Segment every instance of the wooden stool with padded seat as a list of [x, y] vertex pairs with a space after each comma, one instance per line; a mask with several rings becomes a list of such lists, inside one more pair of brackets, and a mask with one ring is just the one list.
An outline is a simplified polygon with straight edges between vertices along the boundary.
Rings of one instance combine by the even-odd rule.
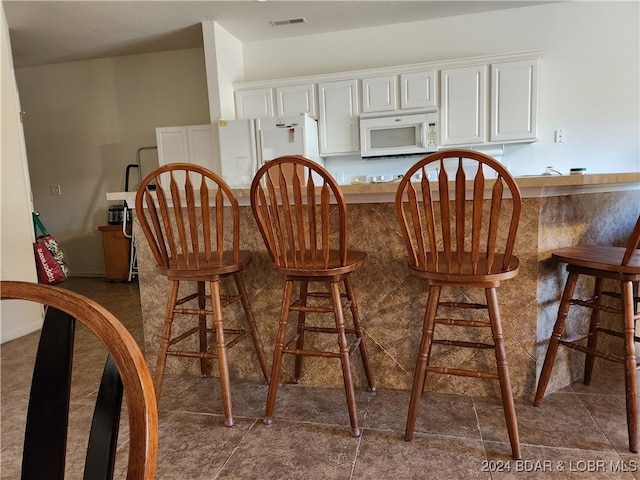
[[[233, 426], [227, 355], [227, 350], [246, 337], [251, 337], [263, 375], [268, 383], [269, 375], [262, 343], [259, 336], [241, 271], [253, 260], [251, 252], [240, 250], [239, 206], [229, 187], [222, 178], [201, 166], [183, 163], [164, 165], [147, 175], [138, 187], [135, 204], [137, 217], [157, 263], [156, 272], [168, 278], [171, 284], [155, 377], [156, 395], [160, 398], [167, 355], [196, 358], [200, 360], [201, 376], [208, 375], [207, 359], [218, 359], [223, 406], [226, 426]], [[231, 329], [223, 327], [222, 307], [241, 301], [248, 329]], [[198, 316], [198, 325], [173, 336], [172, 329], [175, 314]], [[232, 275], [238, 295], [222, 295], [221, 281]], [[198, 289], [179, 298], [179, 290], [183, 282], [196, 283]], [[198, 348], [179, 347], [180, 343], [193, 335], [198, 335]], [[210, 333], [216, 344], [216, 351], [210, 351], [208, 347]], [[213, 317], [213, 329], [207, 326], [207, 316]], [[184, 304], [196, 299], [198, 304], [192, 307]], [[206, 294], [206, 284], [211, 292]]]
[[[366, 258], [366, 253], [347, 249], [346, 204], [337, 183], [325, 169], [315, 162], [299, 156], [285, 156], [268, 162], [256, 173], [251, 188], [251, 202], [253, 213], [271, 259], [273, 268], [284, 276], [285, 286], [265, 414], [264, 424], [271, 424], [282, 363], [283, 354], [295, 355], [295, 382], [300, 380], [303, 356], [340, 358], [351, 426], [351, 435], [357, 437], [362, 433], [358, 426], [354, 388], [349, 358], [357, 349], [360, 353], [369, 388], [375, 389], [350, 274], [362, 265]], [[338, 351], [325, 351], [305, 348], [305, 333], [331, 333], [337, 336]], [[310, 326], [306, 322], [306, 313], [331, 313], [335, 320], [335, 327]], [[298, 312], [296, 333], [289, 341], [285, 340], [288, 317], [291, 311]], [[309, 283], [319, 283], [329, 285], [330, 292], [308, 292]], [[308, 304], [308, 298], [331, 298], [331, 304], [327, 306]], [[348, 309], [351, 313], [353, 328], [345, 327], [344, 314]], [[299, 300], [292, 301], [294, 283], [300, 283]], [[346, 335], [355, 339], [350, 347]], [[345, 288], [345, 294], [340, 293], [341, 283]]]
[[[519, 436], [509, 374], [496, 290], [501, 281], [517, 276], [519, 262], [513, 251], [521, 207], [521, 196], [517, 185], [511, 175], [499, 162], [484, 154], [465, 150], [439, 151], [424, 158], [411, 167], [403, 177], [398, 188], [395, 201], [396, 211], [408, 253], [409, 273], [425, 280], [429, 288], [428, 298], [409, 407], [405, 436], [406, 440], [412, 440], [420, 399], [425, 386], [427, 372], [498, 380], [513, 457], [520, 459]], [[461, 348], [494, 349], [497, 372], [475, 370], [431, 365], [432, 345]], [[437, 338], [434, 331], [438, 325], [472, 328], [490, 328], [494, 344]], [[467, 301], [445, 302], [440, 300], [441, 290], [450, 287], [479, 288], [484, 289], [486, 304], [472, 303]], [[466, 318], [451, 318], [438, 312], [439, 307], [445, 307], [448, 312], [469, 312]], [[474, 318], [470, 312], [487, 309], [489, 320]], [[485, 205], [483, 197], [486, 191], [490, 191], [489, 206]], [[429, 171], [438, 171], [437, 178], [429, 182]], [[477, 167], [477, 171], [468, 178], [465, 169], [472, 170]]]
[[[640, 341], [635, 335], [635, 322], [640, 319], [640, 314], [636, 313], [634, 308], [638, 298], [633, 295], [633, 282], [640, 282], [640, 216], [631, 235], [626, 248], [601, 245], [584, 245], [562, 248], [552, 253], [552, 259], [567, 264], [566, 269], [569, 273], [558, 310], [558, 316], [550, 340], [540, 377], [534, 401], [535, 406], [541, 405], [551, 374], [559, 345], [565, 346], [586, 354], [584, 377], [584, 385], [590, 385], [595, 357], [623, 364], [625, 373], [627, 422], [629, 443], [629, 451], [638, 453], [638, 429], [637, 382], [636, 375], [637, 365], [635, 343]], [[571, 305], [576, 305], [588, 308], [592, 310], [588, 334], [568, 338], [564, 338], [566, 321]], [[620, 357], [597, 349], [599, 332], [624, 339], [624, 356]], [[593, 295], [587, 299], [574, 298], [574, 291], [580, 275], [595, 278]], [[623, 332], [600, 327], [600, 312], [607, 312], [622, 316]], [[604, 281], [620, 283], [620, 292], [604, 290]], [[602, 301], [605, 297], [621, 299], [621, 306], [612, 306]]]

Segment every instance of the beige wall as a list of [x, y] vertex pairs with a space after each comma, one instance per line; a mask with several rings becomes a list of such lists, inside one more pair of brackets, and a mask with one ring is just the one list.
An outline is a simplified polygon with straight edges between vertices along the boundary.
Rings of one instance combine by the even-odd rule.
[[[33, 282], [37, 280], [32, 246], [33, 234], [28, 172], [24, 155], [19, 117], [20, 107], [15, 84], [10, 42], [4, 8], [0, 8], [0, 21], [1, 25], [0, 48], [1, 75], [0, 79], [1, 95], [1, 107], [0, 176], [1, 210], [0, 215], [2, 222], [0, 233], [0, 280], [16, 280]], [[0, 300], [0, 321], [1, 343], [10, 340], [40, 328], [42, 321], [42, 308], [36, 304], [10, 300]]]
[[[106, 199], [106, 192], [124, 190], [126, 165], [136, 163], [137, 148], [156, 144], [154, 128], [164, 126], [209, 123], [208, 103], [203, 48], [128, 56], [19, 69], [16, 74], [25, 116], [25, 134], [35, 209], [39, 211], [46, 228], [57, 237], [67, 257], [72, 276], [104, 276], [104, 267], [101, 238], [96, 227], [107, 223], [107, 211], [110, 204]], [[157, 162], [154, 151], [142, 152], [144, 162]], [[62, 196], [51, 196], [49, 187], [56, 184], [61, 186]], [[135, 189], [138, 179], [134, 169], [130, 189]]]

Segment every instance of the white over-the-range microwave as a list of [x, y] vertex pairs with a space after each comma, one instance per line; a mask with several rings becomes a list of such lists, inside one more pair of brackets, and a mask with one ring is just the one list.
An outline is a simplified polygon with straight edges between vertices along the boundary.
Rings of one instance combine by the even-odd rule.
[[362, 158], [371, 157], [418, 154], [434, 152], [438, 150], [438, 129], [437, 110], [418, 113], [404, 113], [392, 115], [360, 116], [360, 132], [361, 154]]

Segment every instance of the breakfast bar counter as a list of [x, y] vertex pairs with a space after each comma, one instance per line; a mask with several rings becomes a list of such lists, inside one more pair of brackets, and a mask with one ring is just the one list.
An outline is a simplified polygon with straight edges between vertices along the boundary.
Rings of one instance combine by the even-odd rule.
[[[519, 275], [498, 288], [498, 294], [514, 396], [532, 400], [566, 275], [562, 267], [551, 260], [551, 251], [561, 247], [580, 244], [599, 244], [624, 245], [640, 212], [640, 172], [633, 173], [524, 177], [515, 178], [523, 194], [523, 205], [515, 251], [520, 261]], [[348, 247], [368, 253], [366, 263], [352, 275], [376, 383], [383, 388], [410, 389], [428, 291], [422, 281], [408, 274], [405, 247], [396, 218], [393, 202], [397, 183], [341, 185], [348, 204]], [[283, 289], [282, 277], [272, 271], [265, 247], [254, 220], [248, 200], [249, 189], [234, 189], [240, 204], [241, 249], [253, 251], [253, 261], [245, 270], [245, 281], [269, 364], [273, 353]], [[134, 221], [146, 354], [150, 367], [154, 369], [163, 325], [168, 291], [167, 279], [155, 273], [153, 257], [139, 226]], [[433, 375], [428, 377], [426, 389], [431, 391], [499, 396], [498, 383], [462, 377]], [[302, 384], [313, 386], [343, 385], [340, 361], [329, 362], [311, 357], [304, 360]], [[261, 372], [250, 342], [241, 342], [228, 356], [231, 378], [262, 382]], [[580, 356], [572, 352], [560, 352], [548, 392], [566, 385], [581, 375]], [[472, 355], [461, 354], [446, 360], [447, 365], [458, 364], [462, 369], [493, 365], [495, 360], [475, 351]], [[169, 357], [167, 373], [190, 372], [199, 375], [197, 360]], [[355, 385], [366, 388], [366, 381], [359, 358], [354, 355], [352, 365]], [[223, 312], [226, 321], [233, 323], [242, 318], [240, 307], [231, 307]], [[447, 294], [481, 300], [484, 292], [461, 289]], [[132, 206], [134, 192], [107, 194], [108, 200], [125, 200]], [[286, 358], [281, 381], [290, 381], [293, 364], [292, 359]], [[431, 362], [439, 362], [437, 354]]]

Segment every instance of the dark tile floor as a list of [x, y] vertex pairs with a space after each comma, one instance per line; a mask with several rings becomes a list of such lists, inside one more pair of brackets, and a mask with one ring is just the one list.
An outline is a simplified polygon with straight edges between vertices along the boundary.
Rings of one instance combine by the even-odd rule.
[[[224, 428], [218, 379], [168, 374], [159, 407], [160, 435], [157, 479], [399, 479], [416, 478], [507, 479], [552, 478], [567, 474], [573, 478], [640, 478], [639, 456], [628, 452], [623, 377], [620, 367], [600, 360], [591, 387], [576, 383], [548, 396], [539, 409], [524, 401], [516, 401], [523, 461], [512, 461], [499, 399], [435, 394], [424, 394], [413, 442], [402, 440], [409, 397], [408, 391], [381, 390], [375, 393], [359, 391], [357, 397], [363, 432], [361, 438], [351, 438], [343, 390], [312, 388], [301, 385], [283, 385], [279, 391], [273, 426], [266, 427], [261, 421], [267, 390], [266, 385], [232, 382], [235, 428]], [[19, 479], [22, 431], [33, 355], [38, 339], [37, 333], [1, 345], [1, 479]], [[80, 292], [108, 307], [141, 342], [142, 333], [137, 285], [107, 283], [102, 280], [72, 278], [60, 286]], [[88, 421], [95, 384], [86, 377], [101, 370], [104, 353], [85, 335], [76, 342], [80, 357], [75, 366], [73, 426], [78, 427]], [[78, 478], [76, 461], [83, 439], [70, 441], [68, 469], [73, 478]], [[124, 478], [124, 459], [118, 459], [118, 478]], [[120, 448], [126, 455], [126, 442]]]

